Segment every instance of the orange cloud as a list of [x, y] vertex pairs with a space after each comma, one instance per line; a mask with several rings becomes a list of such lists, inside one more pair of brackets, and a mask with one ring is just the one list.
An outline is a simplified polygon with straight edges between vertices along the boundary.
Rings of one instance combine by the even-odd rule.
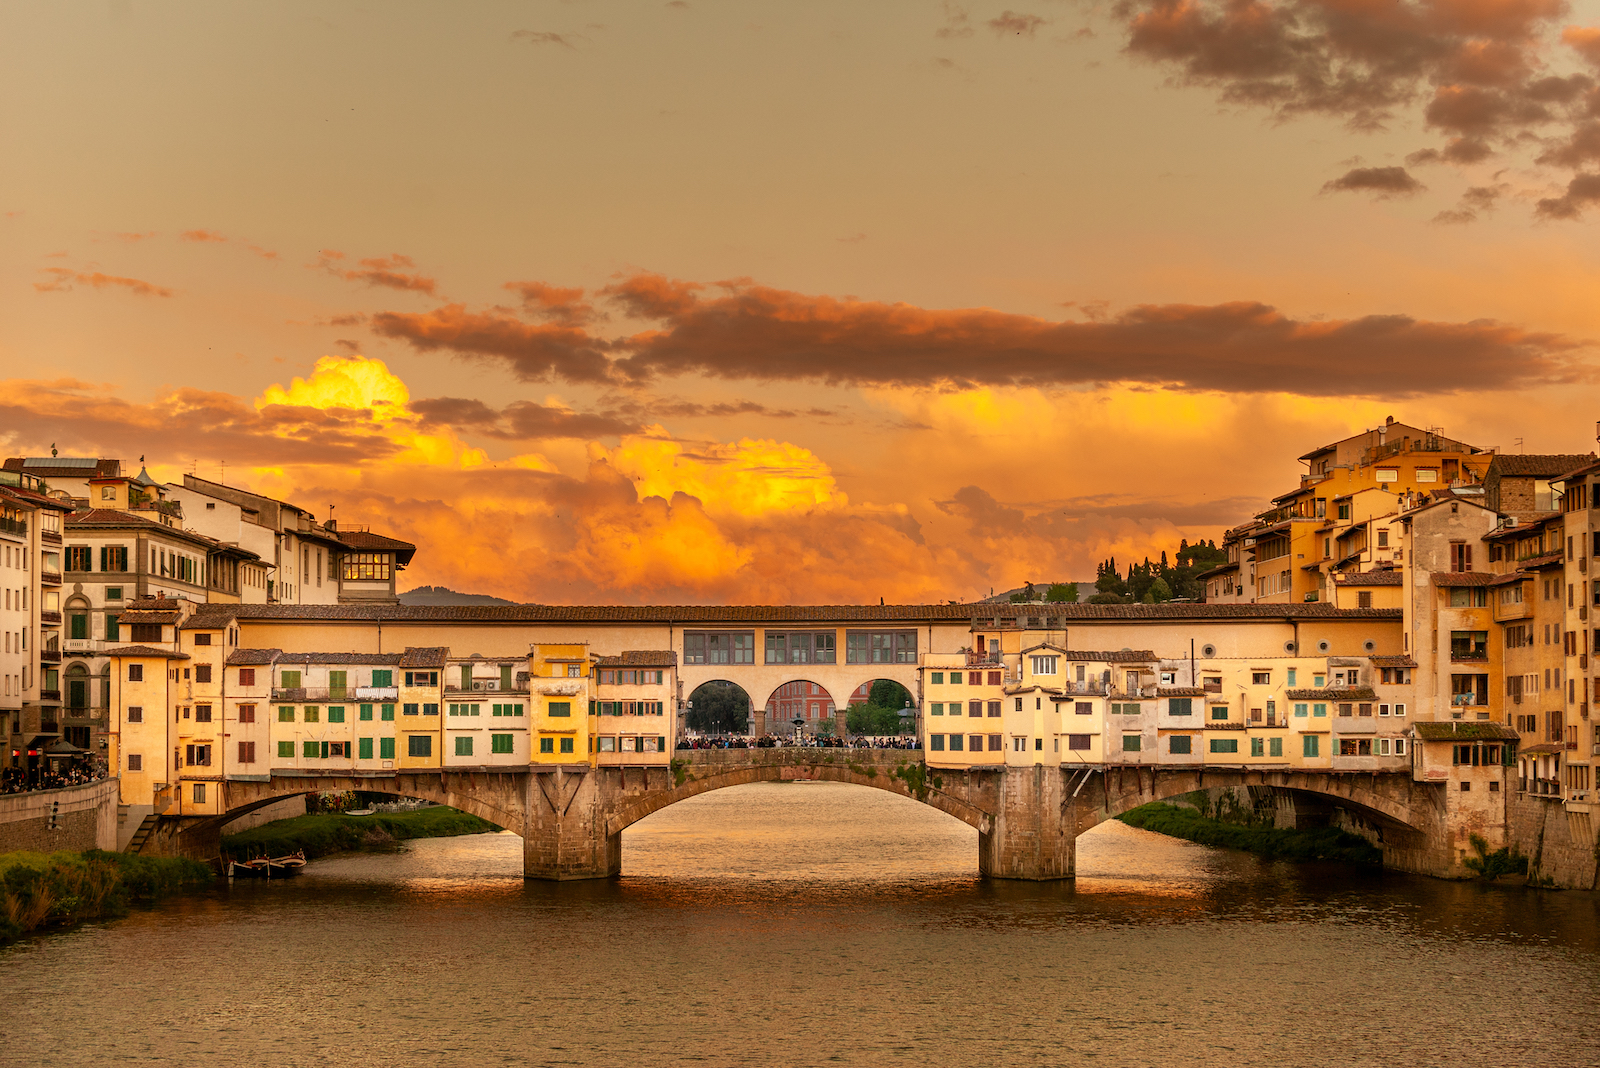
[[41, 292], [70, 292], [78, 285], [86, 285], [96, 289], [111, 287], [124, 289], [136, 295], [145, 296], [172, 297], [175, 293], [171, 289], [135, 278], [110, 275], [99, 272], [81, 272], [65, 268], [47, 268], [40, 272], [50, 276], [45, 282], [34, 282], [34, 288]]
[[405, 273], [405, 269], [415, 269], [415, 263], [410, 257], [399, 254], [389, 256], [361, 259], [357, 267], [347, 268], [341, 265], [346, 258], [342, 252], [325, 250], [312, 266], [321, 268], [336, 276], [349, 281], [361, 281], [373, 286], [421, 292], [436, 296], [437, 284], [434, 279], [417, 273]]
[[193, 229], [179, 233], [180, 240], [191, 242], [206, 243], [235, 244], [269, 260], [275, 260], [279, 255], [251, 242], [229, 238], [215, 231], [202, 229]]

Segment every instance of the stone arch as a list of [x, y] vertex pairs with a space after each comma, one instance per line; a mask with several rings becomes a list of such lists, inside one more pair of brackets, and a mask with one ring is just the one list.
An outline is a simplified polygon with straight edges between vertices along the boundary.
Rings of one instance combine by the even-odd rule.
[[[929, 788], [926, 782], [921, 790], [894, 769], [881, 766], [861, 766], [842, 760], [837, 763], [822, 762], [801, 768], [791, 764], [762, 764], [742, 765], [687, 779], [668, 788], [633, 797], [616, 807], [607, 817], [605, 831], [611, 837], [635, 823], [673, 804], [720, 789], [753, 783], [790, 780], [798, 778], [851, 784], [882, 790], [936, 809], [987, 835], [993, 828], [993, 819], [990, 813], [944, 790]], [[922, 767], [915, 762], [907, 761], [905, 767]], [[929, 771], [929, 782], [938, 773]]]
[[836, 702], [826, 687], [811, 680], [802, 678], [787, 681], [775, 687], [767, 696], [761, 707], [764, 713], [768, 730], [785, 728], [795, 718], [804, 718], [810, 726], [833, 718], [837, 710]]
[[743, 685], [730, 679], [711, 679], [700, 683], [691, 691], [686, 700], [684, 716], [684, 722], [687, 727], [693, 712], [693, 706], [696, 696], [709, 688], [730, 687], [742, 695], [746, 708], [746, 731], [752, 729], [752, 720], [758, 708], [753, 702], [748, 691]]

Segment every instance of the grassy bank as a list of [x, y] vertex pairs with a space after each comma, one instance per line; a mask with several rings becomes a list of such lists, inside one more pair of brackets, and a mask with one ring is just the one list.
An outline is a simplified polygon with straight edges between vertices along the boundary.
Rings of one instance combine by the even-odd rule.
[[1137, 807], [1119, 817], [1125, 823], [1146, 830], [1210, 846], [1237, 849], [1269, 857], [1293, 860], [1334, 860], [1363, 865], [1381, 865], [1381, 852], [1364, 838], [1336, 829], [1292, 830], [1227, 822], [1207, 817], [1194, 809], [1158, 802]]
[[216, 878], [208, 866], [190, 859], [149, 857], [93, 850], [82, 853], [0, 853], [0, 943], [12, 941], [30, 932], [125, 914], [131, 903], [152, 901], [188, 888], [208, 884]]
[[314, 814], [276, 821], [222, 838], [223, 856], [245, 859], [262, 855], [281, 856], [301, 850], [309, 858], [343, 851], [390, 844], [400, 840], [492, 832], [502, 829], [487, 821], [449, 807], [439, 806], [408, 812], [355, 816], [340, 814]]

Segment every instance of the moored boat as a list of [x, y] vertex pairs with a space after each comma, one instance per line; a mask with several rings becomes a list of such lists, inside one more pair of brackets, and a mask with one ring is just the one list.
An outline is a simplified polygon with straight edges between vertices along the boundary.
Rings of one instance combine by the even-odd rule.
[[260, 857], [244, 861], [230, 860], [228, 867], [228, 877], [233, 878], [280, 878], [289, 877], [299, 873], [307, 862], [302, 850], [295, 853], [276, 858]]

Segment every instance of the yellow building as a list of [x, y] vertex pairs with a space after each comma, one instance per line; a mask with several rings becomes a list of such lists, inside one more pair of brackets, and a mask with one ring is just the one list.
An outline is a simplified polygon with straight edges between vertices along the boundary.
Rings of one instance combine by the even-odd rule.
[[537, 644], [532, 647], [529, 659], [532, 740], [535, 746], [528, 759], [535, 764], [557, 764], [594, 763], [593, 742], [596, 726], [590, 712], [591, 660], [587, 643]]
[[398, 697], [401, 712], [397, 729], [397, 767], [404, 769], [436, 768], [441, 766], [443, 750], [443, 677], [450, 649], [443, 646], [407, 647], [399, 662]]

